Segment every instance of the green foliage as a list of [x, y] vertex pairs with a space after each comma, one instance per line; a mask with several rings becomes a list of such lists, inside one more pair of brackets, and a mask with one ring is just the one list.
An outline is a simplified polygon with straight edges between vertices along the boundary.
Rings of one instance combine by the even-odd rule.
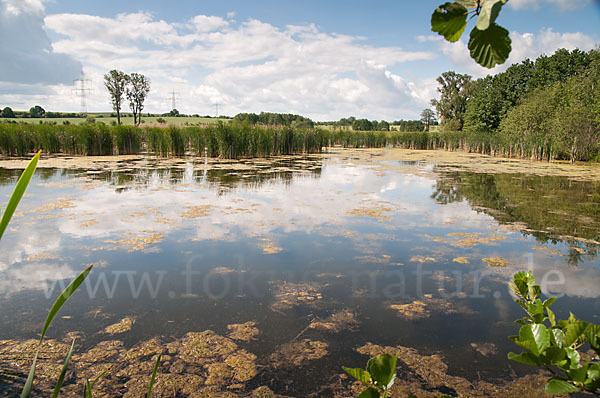
[[311, 119], [298, 115], [263, 112], [258, 115], [254, 113], [241, 113], [234, 116], [233, 120], [242, 123], [247, 123], [252, 125], [259, 124], [273, 126], [291, 126], [299, 128], [314, 128], [314, 123]]
[[58, 398], [59, 394], [60, 394], [60, 390], [64, 381], [65, 376], [68, 368], [73, 350], [75, 342], [75, 338], [71, 345], [60, 375], [56, 385], [53, 393], [52, 398]]
[[[526, 351], [519, 354], [509, 353], [507, 358], [524, 364], [543, 368], [551, 372], [553, 376], [548, 382], [545, 389], [546, 393], [551, 394], [571, 393], [581, 391], [596, 393], [600, 391], [600, 364], [598, 356], [600, 352], [599, 340], [600, 326], [579, 320], [572, 314], [565, 320], [557, 320], [550, 307], [557, 300], [553, 298], [541, 301], [541, 287], [535, 284], [535, 280], [532, 273], [521, 271], [514, 275], [513, 280], [510, 284], [511, 289], [517, 297], [517, 303], [524, 309], [528, 316], [517, 321], [521, 326], [518, 336], [511, 336], [510, 339]], [[597, 353], [584, 361], [578, 349], [587, 344]]]
[[442, 125], [446, 125], [450, 124], [453, 127], [449, 130], [461, 130], [468, 100], [469, 100], [472, 86], [471, 76], [466, 74], [458, 74], [452, 71], [442, 73], [437, 79], [439, 84], [438, 91], [440, 94], [440, 100], [435, 99], [431, 100], [431, 105], [435, 107], [440, 118]]
[[472, 29], [468, 46], [472, 58], [479, 64], [487, 68], [491, 68], [506, 61], [511, 51], [511, 40], [507, 30], [499, 26], [495, 22], [500, 13], [502, 6], [509, 0], [457, 0], [453, 2], [446, 2], [434, 10], [431, 19], [431, 29], [452, 43], [459, 40], [466, 28], [469, 14], [477, 17], [476, 26]]
[[0, 113], [0, 117], [7, 118], [14, 118], [15, 116], [14, 112], [13, 111], [10, 107], [6, 106], [8, 107], [3, 108], [1, 112]]
[[367, 387], [359, 396], [359, 398], [374, 397], [389, 397], [388, 392], [394, 383], [396, 376], [396, 369], [397, 356], [393, 357], [387, 354], [383, 354], [372, 358], [367, 362], [366, 371], [359, 368], [352, 368], [342, 367], [344, 371]]
[[38, 105], [33, 106], [35, 107], [30, 108], [30, 109], [29, 113], [31, 118], [40, 118], [44, 117], [45, 113], [46, 113], [44, 109], [40, 106]]
[[41, 151], [39, 151], [30, 162], [19, 179], [15, 188], [3, 213], [0, 212], [1, 216], [0, 221], [0, 239], [1, 239], [16, 209], [18, 204], [23, 196], [37, 166]]
[[127, 78], [127, 84], [125, 93], [134, 116], [134, 124], [138, 126], [142, 123], [142, 112], [144, 108], [144, 103], [150, 91], [150, 82], [148, 78], [142, 74], [136, 73], [131, 73]]
[[108, 74], [104, 75], [104, 79], [105, 85], [109, 93], [111, 101], [111, 105], [116, 112], [117, 118], [117, 124], [121, 124], [120, 115], [121, 107], [122, 109], [123, 98], [125, 94], [127, 84], [129, 80], [129, 76], [124, 73], [124, 72], [116, 70], [111, 70]]
[[151, 393], [155, 380], [157, 372], [160, 362], [162, 355], [162, 353], [160, 353], [157, 358], [151, 377], [147, 394], [147, 398], [151, 398]]

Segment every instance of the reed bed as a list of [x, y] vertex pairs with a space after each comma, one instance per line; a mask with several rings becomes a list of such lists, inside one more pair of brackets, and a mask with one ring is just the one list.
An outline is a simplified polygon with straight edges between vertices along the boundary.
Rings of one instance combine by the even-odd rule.
[[229, 124], [221, 123], [204, 126], [181, 127], [177, 126], [161, 127], [147, 127], [92, 125], [0, 124], [0, 154], [7, 156], [23, 156], [41, 150], [49, 154], [88, 155], [126, 155], [147, 152], [161, 157], [182, 156], [188, 153], [198, 155], [231, 159], [282, 155], [319, 153], [326, 147], [339, 146], [349, 148], [373, 148], [394, 147], [417, 150], [436, 150], [461, 151], [509, 157], [516, 157], [538, 160], [553, 160], [567, 157], [568, 153], [555, 142], [547, 140], [542, 143], [524, 140], [520, 138], [488, 133], [444, 132], [332, 131], [316, 128], [298, 128], [255, 125], [234, 122]]

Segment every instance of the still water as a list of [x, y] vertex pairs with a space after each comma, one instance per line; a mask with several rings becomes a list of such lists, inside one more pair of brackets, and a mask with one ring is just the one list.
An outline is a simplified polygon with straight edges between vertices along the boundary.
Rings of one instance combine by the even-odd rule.
[[[95, 264], [87, 281], [60, 312], [49, 332], [55, 348], [47, 350], [40, 374], [40, 389], [54, 380], [68, 346], [75, 337], [74, 372], [67, 378], [65, 394], [76, 394], [84, 377], [94, 377], [111, 367], [98, 386], [98, 396], [140, 396], [152, 370], [154, 354], [165, 352], [157, 387], [162, 396], [186, 396], [201, 390], [207, 397], [227, 393], [245, 397], [261, 385], [286, 396], [348, 396], [350, 381], [340, 378], [341, 366], [362, 367], [367, 362], [365, 344], [410, 348], [414, 358], [435, 358], [446, 364], [450, 382], [430, 386], [429, 390], [453, 395], [457, 378], [501, 384], [536, 371], [506, 360], [508, 351], [519, 351], [507, 337], [519, 331], [513, 320], [522, 316], [506, 285], [515, 271], [530, 268], [549, 293], [564, 295], [553, 307], [560, 318], [572, 311], [580, 318], [597, 323], [600, 306], [600, 264], [597, 253], [600, 230], [600, 184], [596, 178], [531, 174], [524, 170], [479, 170], [429, 159], [416, 160], [400, 151], [338, 151], [331, 154], [229, 162], [198, 158], [161, 160], [131, 157], [79, 168], [75, 162], [68, 168], [39, 168], [0, 246], [0, 393], [10, 397], [24, 380], [31, 356], [31, 339], [37, 338], [48, 310], [64, 286], [88, 265]], [[4, 206], [21, 170], [0, 169], [0, 201]], [[399, 378], [413, 378], [410, 360], [405, 359]]]

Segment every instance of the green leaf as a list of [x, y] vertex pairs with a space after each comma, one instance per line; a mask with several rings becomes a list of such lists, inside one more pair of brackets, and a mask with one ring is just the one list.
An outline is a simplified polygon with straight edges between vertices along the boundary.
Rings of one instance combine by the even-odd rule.
[[18, 204], [23, 196], [36, 168], [41, 153], [41, 149], [31, 160], [19, 179], [8, 202], [0, 221], [0, 240], [8, 225], [10, 220], [16, 209]]
[[379, 391], [371, 387], [370, 387], [366, 389], [357, 397], [360, 398], [380, 398], [381, 396]]
[[47, 316], [42, 332], [40, 339], [40, 343], [41, 343], [49, 327], [55, 316], [60, 309], [71, 296], [83, 282], [91, 270], [94, 265], [91, 265], [87, 268], [72, 281], [56, 300]]
[[549, 380], [544, 391], [548, 394], [555, 395], [553, 394], [571, 393], [579, 391], [578, 388], [567, 382], [563, 380], [553, 378]]
[[160, 361], [161, 359], [162, 354], [163, 353], [159, 354], [154, 367], [149, 386], [147, 394], [147, 398], [149, 398], [151, 397], [151, 393], [155, 380]]
[[56, 398], [59, 396], [60, 390], [64, 381], [64, 380], [72, 354], [75, 342], [75, 339], [74, 339], [71, 346], [67, 356], [60, 375], [56, 385], [53, 393], [52, 398]]
[[364, 384], [368, 384], [372, 382], [371, 376], [369, 372], [362, 370], [364, 369], [356, 368], [352, 368], [342, 367], [344, 371], [357, 380]]
[[519, 338], [514, 342], [522, 347], [531, 351], [534, 355], [539, 356], [550, 344], [550, 333], [543, 324], [533, 324], [522, 326], [519, 332]]
[[460, 4], [464, 7], [468, 9], [474, 9], [477, 5], [477, 1], [475, 0], [455, 0], [457, 4], [458, 3]]
[[566, 358], [566, 354], [565, 350], [559, 347], [551, 346], [545, 350], [543, 356], [542, 354], [542, 358], [545, 362], [554, 364], [562, 361]]
[[599, 355], [600, 355], [600, 326], [598, 325], [590, 325], [586, 331], [585, 330], [585, 335], [590, 344], [591, 348]]
[[551, 297], [544, 301], [543, 306], [547, 309], [549, 307], [556, 301], [557, 297]]
[[541, 363], [540, 362], [539, 358], [535, 355], [529, 352], [525, 352], [517, 355], [517, 354], [510, 352], [507, 357], [511, 360], [522, 363], [528, 365], [537, 366]]
[[556, 326], [556, 318], [554, 312], [548, 308], [546, 309], [548, 316], [548, 318], [550, 322], [551, 326]]
[[439, 33], [447, 40], [451, 42], [455, 42], [459, 40], [467, 24], [467, 16], [468, 10], [461, 4], [448, 2], [436, 8], [436, 9], [432, 15], [431, 20], [431, 27], [432, 31]]
[[[578, 351], [574, 349], [569, 347], [565, 347], [564, 349], [566, 354], [569, 359], [569, 366], [564, 370], [573, 369], [580, 367], [580, 363], [581, 359], [580, 355]], [[563, 369], [566, 367], [562, 367]]]
[[587, 374], [587, 366], [581, 366], [583, 367], [576, 368], [569, 371], [567, 373], [570, 379], [576, 382], [582, 383], [585, 381]]
[[481, 31], [475, 27], [471, 32], [468, 46], [472, 58], [480, 65], [487, 68], [491, 68], [498, 64], [504, 63], [510, 54], [511, 48], [511, 40], [509, 36], [509, 32], [505, 29], [493, 23], [488, 29]]
[[570, 346], [574, 344], [584, 333], [590, 324], [586, 322], [581, 321], [576, 319], [569, 324], [568, 324], [564, 330], [565, 334], [565, 338], [564, 342], [565, 346]]
[[479, 14], [476, 25], [478, 29], [483, 31], [487, 29], [494, 23], [498, 16], [502, 7], [506, 2], [508, 0], [485, 0], [482, 5]]
[[554, 327], [551, 331], [552, 340], [554, 344], [561, 348], [566, 346], [565, 343], [565, 336], [564, 332], [560, 329], [556, 329]]
[[375, 384], [382, 389], [390, 388], [394, 381], [396, 373], [395, 369], [397, 360], [397, 356], [393, 357], [387, 354], [382, 354], [370, 359], [367, 364], [367, 370], [371, 376]]
[[24, 387], [20, 396], [20, 398], [27, 398], [30, 396], [32, 388], [35, 373], [35, 369], [39, 352], [39, 345], [36, 351], [32, 365], [27, 379]]

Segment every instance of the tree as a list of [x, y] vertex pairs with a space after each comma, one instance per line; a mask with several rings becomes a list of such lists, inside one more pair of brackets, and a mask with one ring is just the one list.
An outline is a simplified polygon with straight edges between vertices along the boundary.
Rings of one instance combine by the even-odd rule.
[[462, 129], [463, 122], [467, 104], [470, 96], [472, 84], [472, 77], [467, 74], [458, 74], [452, 71], [442, 73], [442, 75], [437, 80], [440, 85], [437, 89], [441, 96], [440, 100], [432, 99], [430, 104], [435, 107], [442, 125], [450, 125], [457, 126], [459, 130]]
[[137, 127], [142, 123], [142, 112], [146, 98], [150, 90], [150, 82], [143, 74], [133, 73], [129, 77], [126, 92], [126, 96], [129, 101], [130, 107], [134, 115], [134, 123]]
[[378, 129], [381, 131], [389, 131], [389, 123], [387, 121], [383, 120], [382, 121], [378, 123]]
[[33, 106], [35, 107], [30, 108], [30, 112], [29, 110], [30, 116], [32, 118], [43, 118], [46, 112], [41, 106], [37, 105]]
[[6, 106], [8, 107], [3, 108], [0, 114], [1, 117], [6, 118], [14, 118], [15, 116], [13, 111], [10, 107]]
[[373, 127], [372, 122], [367, 119], [357, 119], [352, 122], [352, 128], [353, 130], [362, 131], [369, 131], [373, 130]]
[[127, 74], [117, 70], [111, 70], [108, 74], [104, 75], [105, 85], [108, 91], [111, 98], [111, 103], [113, 108], [116, 112], [117, 116], [117, 123], [121, 125], [120, 116], [120, 112], [122, 105], [123, 98], [129, 78]]
[[436, 119], [434, 111], [429, 108], [427, 108], [422, 111], [420, 115], [422, 119], [420, 119], [424, 124], [425, 122], [425, 130], [429, 132], [430, 126], [430, 125], [434, 123]]
[[431, 30], [443, 36], [448, 42], [455, 42], [459, 40], [467, 25], [469, 13], [477, 16], [476, 26], [471, 31], [468, 46], [472, 58], [481, 65], [487, 68], [491, 68], [506, 61], [512, 49], [508, 31], [495, 23], [502, 7], [509, 0], [457, 0], [453, 2], [447, 2], [436, 8], [431, 17]]
[[175, 117], [181, 116], [180, 115], [180, 114], [178, 110], [176, 109], [172, 109], [168, 114], [168, 116]]

